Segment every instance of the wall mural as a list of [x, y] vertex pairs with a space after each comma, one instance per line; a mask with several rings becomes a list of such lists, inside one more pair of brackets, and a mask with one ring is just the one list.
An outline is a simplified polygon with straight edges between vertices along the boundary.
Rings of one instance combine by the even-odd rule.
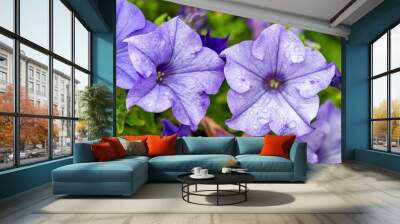
[[341, 161], [341, 40], [337, 37], [287, 26], [181, 5], [159, 0], [117, 0], [116, 54], [117, 66], [116, 70], [117, 92], [117, 135], [129, 135], [152, 134], [187, 136], [261, 136], [271, 133], [279, 135], [295, 134], [298, 141], [308, 142], [308, 159], [310, 163], [337, 163]]

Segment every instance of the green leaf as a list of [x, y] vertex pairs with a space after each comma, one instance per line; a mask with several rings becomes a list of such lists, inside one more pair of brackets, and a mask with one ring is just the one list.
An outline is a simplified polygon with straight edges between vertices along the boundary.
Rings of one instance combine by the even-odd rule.
[[138, 113], [137, 115], [138, 110], [131, 110], [126, 114], [125, 121], [128, 125], [133, 126], [141, 126], [145, 125], [145, 121], [139, 118]]
[[168, 21], [169, 17], [167, 13], [163, 13], [154, 20], [154, 25], [155, 23], [158, 27], [159, 26], [167, 21]]
[[342, 66], [341, 61], [341, 39], [338, 37], [321, 33], [310, 31], [305, 31], [305, 34], [306, 38], [310, 39], [313, 41], [317, 42], [321, 45], [320, 52], [324, 55], [328, 62], [334, 62], [340, 71]]
[[331, 100], [334, 105], [339, 108], [341, 108], [341, 92], [339, 89], [332, 87], [328, 87], [328, 88], [322, 91], [318, 94], [320, 98], [320, 104], [322, 104], [327, 100]]

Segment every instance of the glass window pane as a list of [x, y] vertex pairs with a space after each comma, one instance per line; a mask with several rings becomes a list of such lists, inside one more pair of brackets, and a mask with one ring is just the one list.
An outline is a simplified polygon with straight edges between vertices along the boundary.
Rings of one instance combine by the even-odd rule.
[[72, 23], [71, 25], [72, 12], [59, 0], [53, 0], [53, 51], [58, 54], [70, 60], [71, 60], [71, 50], [72, 42], [71, 44], [72, 34]]
[[53, 115], [65, 117], [72, 117], [72, 74], [71, 76], [72, 70], [71, 66], [65, 64], [55, 59], [53, 61], [53, 93], [52, 91], [53, 97]]
[[372, 86], [373, 90], [372, 94], [373, 100], [372, 98], [373, 112], [372, 118], [386, 118], [387, 116], [387, 77], [385, 76], [380, 78], [372, 80]]
[[400, 153], [400, 120], [395, 120], [391, 121], [391, 151], [393, 152]]
[[372, 124], [372, 133], [373, 149], [385, 151], [387, 151], [387, 121], [373, 121]]
[[75, 143], [80, 142], [84, 142], [88, 140], [88, 131], [86, 122], [83, 120], [77, 120], [79, 121], [75, 121]]
[[400, 118], [400, 93], [399, 89], [400, 83], [400, 72], [398, 72], [394, 74], [391, 74], [391, 116]]
[[0, 3], [0, 26], [9, 30], [12, 31], [14, 30], [13, 26], [14, 8], [14, 0], [1, 0]]
[[7, 168], [12, 167], [14, 163], [13, 144], [13, 118], [10, 116], [0, 116], [0, 166], [0, 170], [3, 169]]
[[52, 135], [53, 141], [53, 156], [55, 157], [59, 157], [69, 155], [73, 154], [72, 153], [72, 121], [70, 120], [53, 120], [53, 131]]
[[2, 35], [0, 35], [0, 112], [14, 112], [14, 88], [13, 57], [13, 40]]
[[75, 63], [79, 65], [84, 68], [89, 69], [89, 33], [86, 29], [76, 17], [75, 19]]
[[34, 0], [36, 1], [28, 0], [20, 0], [20, 31], [22, 36], [31, 41], [34, 42], [43, 47], [48, 48], [49, 42], [49, 0]]
[[399, 68], [400, 66], [400, 24], [391, 30], [391, 69]]
[[20, 163], [25, 164], [32, 163], [48, 159], [49, 158], [48, 147], [48, 119], [41, 118], [21, 117], [20, 120]]
[[385, 34], [372, 44], [372, 49], [372, 60], [373, 76], [380, 74], [387, 71], [387, 34]]
[[79, 117], [81, 113], [80, 101], [80, 97], [81, 93], [85, 88], [85, 87], [89, 86], [89, 75], [80, 71], [81, 70], [75, 69], [75, 117]]
[[30, 114], [34, 114], [47, 115], [48, 113], [49, 100], [48, 87], [48, 64], [49, 58], [48, 56], [22, 44], [21, 45], [20, 73], [20, 107], [21, 113]]

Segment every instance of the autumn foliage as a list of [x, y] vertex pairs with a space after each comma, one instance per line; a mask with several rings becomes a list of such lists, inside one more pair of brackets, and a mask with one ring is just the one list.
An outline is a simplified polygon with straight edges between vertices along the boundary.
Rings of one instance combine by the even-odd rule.
[[[20, 148], [24, 149], [26, 145], [47, 144], [49, 126], [48, 125], [48, 118], [35, 118], [22, 116], [20, 119]], [[48, 107], [46, 103], [43, 103], [39, 105], [35, 105], [33, 101], [29, 97], [24, 87], [21, 87], [20, 92], [20, 110], [22, 114], [48, 115]], [[0, 116], [0, 148], [13, 148], [13, 116]], [[0, 93], [0, 111], [13, 113], [14, 104], [14, 94], [13, 87], [11, 84], [4, 93]], [[58, 137], [59, 129], [55, 124], [53, 127], [53, 138]]]
[[[373, 122], [373, 132], [374, 138], [385, 139], [386, 139], [387, 135], [387, 121], [377, 121]], [[385, 100], [386, 101], [381, 101], [379, 105], [373, 108], [373, 118], [386, 118], [388, 117], [387, 108], [387, 101]], [[397, 141], [400, 137], [400, 125], [399, 121], [392, 121], [391, 125], [391, 129], [392, 141]], [[400, 117], [400, 101], [398, 100], [392, 100], [391, 109], [391, 117], [396, 117], [396, 118]]]

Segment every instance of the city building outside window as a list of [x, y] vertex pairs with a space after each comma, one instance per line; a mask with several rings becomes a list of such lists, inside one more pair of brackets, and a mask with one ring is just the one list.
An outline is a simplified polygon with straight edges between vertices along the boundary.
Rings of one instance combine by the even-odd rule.
[[29, 81], [28, 84], [29, 94], [33, 94], [34, 92], [34, 85], [32, 81]]
[[[87, 27], [78, 17], [69, 5], [60, 0], [19, 0], [17, 5], [11, 0], [0, 3], [5, 7], [10, 8], [19, 7], [12, 10], [11, 21], [19, 21], [15, 28], [0, 20], [0, 26], [6, 30], [0, 29], [0, 84], [4, 85], [0, 90], [0, 122], [2, 126], [0, 130], [0, 170], [8, 169], [25, 165], [72, 155], [74, 142], [87, 139], [85, 123], [79, 122], [79, 111], [70, 105], [79, 105], [79, 93], [85, 87], [90, 85], [90, 32]], [[19, 80], [19, 85], [16, 89], [15, 78]], [[14, 62], [13, 58], [20, 58]], [[14, 95], [20, 96], [15, 99]], [[19, 94], [14, 93], [19, 90]]]

